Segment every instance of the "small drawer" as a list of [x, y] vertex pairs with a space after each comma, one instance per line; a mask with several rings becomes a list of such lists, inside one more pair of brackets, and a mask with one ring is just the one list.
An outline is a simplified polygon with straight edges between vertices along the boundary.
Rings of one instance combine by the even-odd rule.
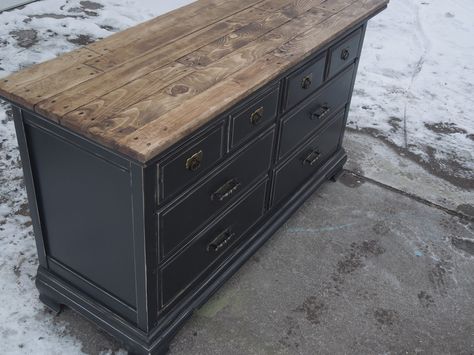
[[278, 100], [279, 91], [278, 87], [256, 99], [246, 104], [245, 103], [243, 108], [234, 114], [231, 114], [231, 125], [232, 129], [231, 138], [231, 146], [236, 147], [260, 131], [274, 122], [277, 114]]
[[340, 109], [349, 99], [353, 74], [355, 66], [351, 66], [327, 84], [306, 104], [290, 116], [284, 119], [282, 123], [279, 157], [282, 158], [317, 129]]
[[357, 58], [359, 51], [359, 47], [361, 42], [362, 34], [362, 29], [359, 29], [348, 36], [339, 43], [334, 46], [330, 49], [330, 55], [329, 70], [328, 77], [331, 77], [336, 74], [345, 67], [353, 62]]
[[323, 82], [325, 65], [325, 55], [323, 55], [318, 57], [314, 60], [295, 73], [289, 76], [286, 80], [286, 98], [285, 105], [286, 111], [304, 99], [317, 90]]
[[167, 305], [182, 291], [193, 284], [201, 277], [207, 276], [211, 272], [218, 267], [217, 260], [222, 260], [224, 256], [239, 239], [264, 215], [265, 207], [266, 181], [258, 186], [233, 208], [222, 216], [212, 226], [201, 233], [187, 248], [160, 271], [160, 275], [162, 280], [162, 306]]
[[160, 192], [160, 200], [167, 199], [200, 177], [219, 161], [223, 157], [225, 149], [224, 131], [224, 123], [222, 122], [219, 126], [212, 129], [204, 134], [204, 136], [195, 140], [183, 148], [177, 153], [159, 165]]
[[334, 153], [338, 150], [342, 133], [344, 128], [344, 111], [341, 111], [329, 124], [325, 129], [314, 138], [301, 150], [292, 158], [287, 162], [277, 169], [275, 177], [275, 187], [274, 191], [273, 205], [276, 205], [293, 192], [303, 183], [309, 178], [315, 174], [321, 164], [322, 164]]
[[249, 146], [230, 159], [231, 161], [214, 174], [207, 178], [198, 186], [187, 194], [176, 203], [159, 213], [159, 233], [162, 256], [166, 257], [196, 232], [213, 216], [238, 198], [257, 178], [266, 174], [269, 168], [272, 155], [274, 135], [274, 128], [259, 137]]

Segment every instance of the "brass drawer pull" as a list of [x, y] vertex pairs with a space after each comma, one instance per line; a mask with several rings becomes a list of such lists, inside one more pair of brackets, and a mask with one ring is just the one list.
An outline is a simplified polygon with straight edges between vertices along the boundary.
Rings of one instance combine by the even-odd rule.
[[345, 48], [341, 51], [341, 59], [345, 61], [346, 60], [349, 58], [350, 54], [349, 50]]
[[250, 123], [255, 126], [256, 125], [261, 122], [262, 118], [263, 118], [264, 108], [263, 106], [253, 112], [250, 117]]
[[301, 84], [302, 89], [306, 89], [305, 90], [311, 87], [312, 81], [312, 74], [309, 74], [303, 78]]
[[330, 111], [330, 108], [327, 103], [323, 103], [320, 107], [311, 114], [311, 119], [321, 119], [328, 115]]
[[194, 154], [186, 160], [186, 165], [185, 163], [186, 169], [188, 169], [190, 171], [195, 171], [200, 168], [203, 156], [203, 154], [202, 150], [201, 150]]
[[208, 244], [207, 249], [208, 252], [217, 252], [230, 243], [233, 238], [235, 237], [235, 233], [231, 231], [231, 227], [229, 227], [223, 231], [212, 241]]
[[241, 184], [235, 179], [233, 178], [226, 182], [211, 195], [211, 200], [220, 202], [224, 200], [229, 197], [238, 190]]
[[320, 152], [316, 150], [312, 150], [306, 157], [303, 161], [303, 165], [307, 165], [312, 166], [318, 161], [321, 155], [321, 153]]

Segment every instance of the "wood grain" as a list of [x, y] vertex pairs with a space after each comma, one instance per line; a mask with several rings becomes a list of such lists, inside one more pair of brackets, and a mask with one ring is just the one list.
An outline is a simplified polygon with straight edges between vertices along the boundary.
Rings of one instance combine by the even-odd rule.
[[13, 102], [29, 108], [77, 133], [144, 163], [154, 158], [182, 138], [193, 132], [269, 82], [277, 78], [299, 63], [386, 7], [388, 0], [199, 0], [193, 3], [50, 61], [31, 67], [0, 80], [0, 94]]
[[200, 70], [195, 71], [179, 80], [171, 84], [159, 92], [120, 111], [120, 113], [101, 120], [97, 120], [87, 127], [87, 133], [96, 136], [106, 133], [100, 138], [105, 139], [105, 135], [111, 135], [115, 139], [133, 131], [141, 126], [159, 118], [167, 112], [179, 106], [194, 96], [203, 92], [227, 77], [251, 64], [298, 34], [302, 33], [316, 24], [326, 19], [331, 15], [322, 9], [307, 12], [277, 28], [254, 41]]
[[101, 74], [94, 80], [90, 80], [72, 88], [64, 91], [57, 95], [41, 102], [35, 106], [35, 110], [39, 113], [50, 116], [55, 120], [59, 120], [68, 113], [122, 86], [170, 63], [188, 53], [221, 37], [223, 33], [229, 33], [255, 19], [262, 14], [261, 12], [251, 8], [245, 10], [237, 15], [229, 17], [193, 33], [179, 40], [138, 57], [134, 60], [115, 67]]

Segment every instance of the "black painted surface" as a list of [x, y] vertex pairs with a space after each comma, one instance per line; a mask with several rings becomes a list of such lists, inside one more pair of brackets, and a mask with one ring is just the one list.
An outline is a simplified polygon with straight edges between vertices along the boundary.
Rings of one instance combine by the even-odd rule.
[[346, 66], [351, 63], [357, 58], [359, 54], [362, 36], [362, 30], [360, 29], [353, 33], [348, 36], [339, 43], [330, 49], [330, 59], [329, 66], [328, 77], [331, 77], [337, 73]]
[[[303, 74], [315, 63], [319, 75], [320, 61], [334, 56], [340, 45], [358, 27], [362, 38], [366, 24], [361, 24], [340, 35], [343, 41], [335, 40], [246, 99], [145, 165], [139, 163], [76, 134], [22, 108], [14, 108], [15, 124], [19, 141], [40, 261], [36, 283], [41, 295], [41, 300], [54, 309], [64, 304], [85, 316], [122, 341], [126, 348], [137, 354], [162, 354], [183, 322], [219, 288], [291, 215], [318, 186], [339, 173], [347, 159], [341, 145], [350, 97], [344, 101], [346, 110], [333, 116], [334, 111], [322, 115], [320, 124], [309, 127], [295, 120], [285, 134], [294, 134], [288, 147], [288, 156], [278, 162], [278, 148], [283, 145], [283, 139], [275, 139], [277, 130], [282, 137], [283, 123], [289, 118], [279, 116], [288, 97], [282, 89], [277, 105], [276, 124], [262, 120], [256, 131], [238, 131], [231, 120], [279, 86], [289, 87], [288, 79]], [[203, 159], [189, 178], [180, 175], [189, 155], [195, 155], [195, 144], [208, 139], [213, 143], [206, 143], [212, 150], [205, 156], [219, 156], [206, 166]], [[313, 81], [296, 100], [321, 115], [321, 107], [310, 107], [326, 89], [313, 88]], [[354, 57], [349, 56], [337, 70], [337, 63], [320, 71], [328, 73], [344, 72], [344, 68], [353, 64], [356, 71], [362, 39]], [[341, 98], [336, 89], [333, 94], [324, 93], [336, 107]], [[248, 232], [241, 231], [259, 218], [262, 205], [268, 210]], [[213, 134], [218, 126], [224, 128], [220, 146]], [[157, 222], [167, 214], [171, 217], [165, 230]], [[164, 174], [159, 169], [169, 163], [177, 168]], [[204, 247], [217, 251], [218, 256], [213, 258], [203, 251]], [[92, 238], [82, 237], [88, 230], [101, 231]], [[63, 237], [51, 239], [49, 225]], [[163, 197], [165, 175], [169, 176], [166, 198]], [[287, 115], [294, 115], [305, 110], [295, 106]], [[39, 132], [54, 143], [44, 142], [32, 130]], [[352, 91], [355, 75], [344, 83]], [[229, 150], [233, 136], [238, 137], [235, 149]], [[232, 244], [234, 237], [230, 224], [241, 238]], [[169, 243], [167, 259], [163, 259], [165, 243]], [[330, 87], [332, 80], [326, 74], [326, 86]], [[290, 151], [298, 146], [297, 151], [291, 156]], [[310, 90], [315, 99], [308, 99]], [[157, 194], [162, 198], [157, 206]]]
[[[205, 133], [202, 137], [184, 147], [167, 161], [160, 164], [160, 169], [159, 176], [161, 181], [162, 187], [161, 199], [166, 199], [185, 187], [191, 182], [204, 174], [223, 157], [225, 149], [224, 125], [221, 123], [210, 131]], [[194, 155], [197, 159], [195, 165], [186, 164], [188, 160], [192, 160]]]
[[336, 116], [320, 133], [313, 138], [287, 162], [277, 169], [275, 177], [275, 192], [273, 202], [274, 205], [278, 205], [278, 203], [294, 191], [307, 179], [314, 174], [323, 163], [333, 154], [337, 151], [344, 126], [344, 112], [340, 112]]
[[[132, 225], [132, 208], [130, 198], [130, 177], [129, 172], [117, 166], [51, 134], [35, 126], [26, 125], [25, 130], [31, 157], [32, 168], [42, 223], [44, 241], [47, 255], [65, 265], [73, 271], [131, 306], [135, 307], [136, 303]], [[114, 306], [103, 297], [104, 303]]]
[[[255, 142], [238, 154], [231, 163], [207, 178], [195, 189], [187, 194], [170, 209], [166, 210], [159, 215], [159, 233], [162, 253], [166, 256], [202, 226], [214, 215], [235, 200], [260, 176], [264, 175], [269, 169], [274, 137], [274, 129], [263, 135]], [[234, 187], [233, 192], [221, 200], [213, 198], [214, 194], [231, 181], [235, 181], [238, 185]]]
[[264, 128], [275, 122], [278, 106], [279, 91], [277, 87], [269, 93], [267, 93], [253, 102], [249, 102], [241, 111], [231, 115], [232, 138], [231, 145], [233, 147], [240, 145], [245, 141], [254, 136]]
[[287, 78], [286, 87], [286, 101], [285, 108], [288, 110], [317, 90], [321, 85], [323, 81], [326, 58], [325, 53], [323, 55], [319, 56], [301, 69]]
[[192, 286], [192, 282], [199, 277], [202, 279], [203, 275], [209, 267], [217, 268], [219, 260], [225, 255], [225, 251], [232, 247], [257, 220], [261, 218], [264, 212], [266, 185], [266, 181], [261, 184], [241, 201], [233, 208], [197, 237], [187, 249], [175, 258], [162, 269], [160, 274], [163, 281], [163, 304], [165, 305], [169, 302], [181, 291], [188, 286]]
[[350, 93], [354, 68], [352, 65], [322, 88], [317, 94], [308, 101], [304, 103], [293, 113], [282, 121], [282, 131], [280, 141], [280, 148], [279, 157], [281, 158], [288, 153], [329, 119], [348, 101]]

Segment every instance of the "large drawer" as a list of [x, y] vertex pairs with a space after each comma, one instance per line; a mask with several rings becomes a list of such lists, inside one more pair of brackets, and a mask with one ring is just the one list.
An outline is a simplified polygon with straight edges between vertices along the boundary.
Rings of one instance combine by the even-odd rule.
[[284, 156], [311, 134], [317, 129], [339, 110], [349, 99], [354, 69], [354, 65], [352, 65], [322, 88], [311, 100], [295, 112], [283, 120], [282, 127], [279, 154], [280, 158]]
[[273, 205], [277, 205], [282, 200], [295, 190], [305, 181], [317, 172], [318, 168], [322, 164], [336, 152], [340, 144], [340, 140], [344, 127], [344, 111], [340, 111], [335, 117], [322, 131], [306, 144], [304, 148], [296, 153], [295, 156], [278, 168], [275, 175], [275, 184], [273, 201]]
[[362, 29], [359, 29], [346, 37], [340, 42], [331, 48], [329, 54], [330, 59], [329, 63], [329, 67], [328, 76], [330, 78], [341, 70], [345, 67], [350, 64], [356, 59], [358, 55], [362, 37]]
[[299, 70], [289, 76], [286, 80], [285, 110], [288, 110], [295, 105], [316, 91], [321, 85], [323, 83], [326, 58], [326, 52], [316, 58]]
[[166, 160], [159, 164], [159, 176], [161, 189], [160, 192], [160, 200], [166, 199], [172, 196], [207, 172], [223, 157], [225, 150], [225, 127], [223, 121], [217, 126], [207, 131], [200, 137], [187, 144], [176, 153]]
[[234, 201], [259, 177], [267, 173], [271, 163], [274, 134], [274, 125], [271, 130], [260, 135], [251, 145], [246, 147], [233, 157], [231, 162], [209, 177], [193, 190], [170, 207], [158, 214], [159, 222], [159, 234], [162, 256], [165, 257], [201, 228], [214, 215]]
[[217, 262], [235, 242], [239, 240], [262, 216], [265, 210], [266, 180], [254, 189], [241, 201], [236, 206], [226, 213], [214, 224], [209, 228], [204, 231], [180, 254], [172, 260], [161, 270], [160, 274], [162, 282], [162, 306], [166, 305], [201, 276], [210, 272], [218, 266]]

